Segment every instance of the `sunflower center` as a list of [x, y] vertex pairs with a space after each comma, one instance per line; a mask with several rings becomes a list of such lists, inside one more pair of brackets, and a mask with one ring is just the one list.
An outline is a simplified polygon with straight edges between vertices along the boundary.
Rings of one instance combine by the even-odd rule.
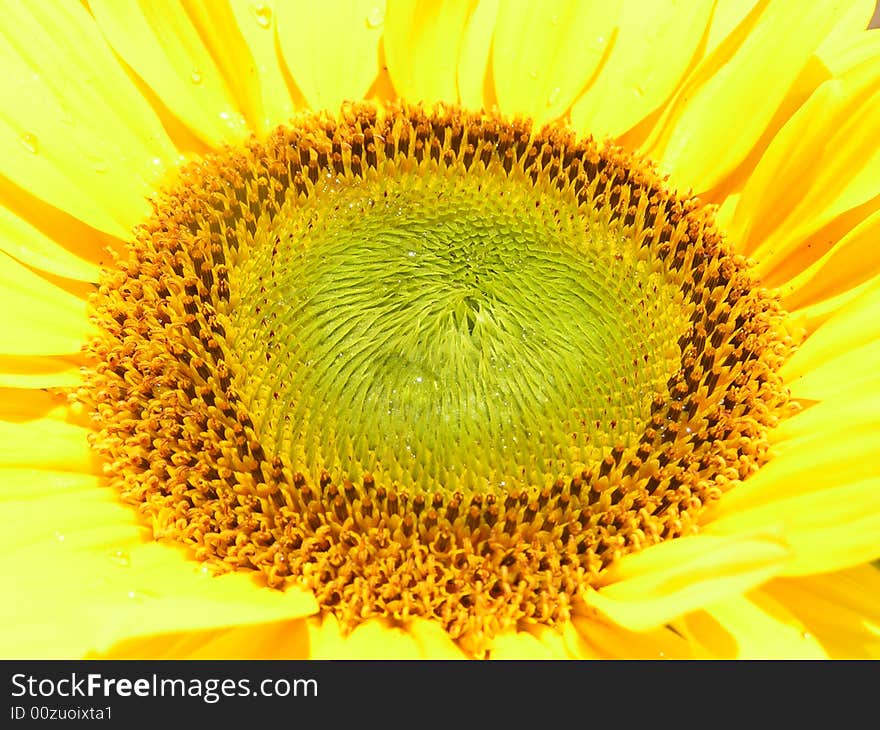
[[693, 530], [704, 506], [756, 470], [766, 457], [766, 431], [783, 412], [788, 396], [776, 371], [789, 350], [777, 304], [755, 285], [743, 260], [729, 253], [699, 203], [668, 192], [647, 166], [617, 149], [577, 140], [561, 129], [533, 133], [528, 124], [454, 110], [358, 106], [344, 109], [339, 118], [305, 115], [261, 142], [214, 155], [183, 170], [179, 187], [166, 195], [114, 271], [108, 271], [92, 303], [102, 334], [88, 347], [95, 365], [80, 396], [95, 413], [94, 445], [106, 461], [109, 480], [151, 520], [155, 534], [192, 545], [195, 556], [221, 567], [259, 570], [269, 586], [304, 585], [348, 627], [375, 615], [403, 622], [416, 615], [439, 621], [465, 649], [479, 655], [494, 635], [523, 621], [550, 624], [566, 619], [573, 604], [619, 556]]
[[640, 254], [636, 245], [596, 216], [582, 216], [576, 195], [518, 173], [507, 174], [498, 162], [463, 175], [443, 173], [435, 162], [387, 161], [380, 176], [348, 178], [328, 172], [314, 184], [306, 203], [288, 205], [257, 228], [256, 242], [229, 282], [240, 299], [232, 315], [236, 351], [259, 354], [255, 364], [241, 370], [240, 390], [252, 411], [262, 414], [257, 425], [314, 483], [323, 473], [359, 481], [367, 472], [380, 481], [430, 491], [488, 493], [493, 487], [543, 485], [580, 470], [618, 442], [630, 443], [650, 415], [650, 404], [678, 367], [678, 340], [687, 327], [677, 288], [665, 271]]

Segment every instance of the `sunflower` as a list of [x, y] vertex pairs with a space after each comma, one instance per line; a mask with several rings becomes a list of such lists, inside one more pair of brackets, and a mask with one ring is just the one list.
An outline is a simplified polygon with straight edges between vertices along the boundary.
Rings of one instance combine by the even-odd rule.
[[769, 1], [535, 2], [480, 0], [306, 3], [184, 0], [179, 3], [92, 1], [8, 4], [0, 30], [6, 94], [3, 117], [2, 354], [3, 577], [13, 588], [2, 609], [2, 654], [7, 657], [556, 657], [877, 657], [880, 651], [880, 461], [877, 447], [880, 406], [880, 179], [880, 31], [866, 31], [874, 3]]

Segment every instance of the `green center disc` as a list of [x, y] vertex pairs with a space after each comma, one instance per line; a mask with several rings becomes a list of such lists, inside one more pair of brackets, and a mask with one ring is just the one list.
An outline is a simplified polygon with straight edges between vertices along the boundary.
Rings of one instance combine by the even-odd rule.
[[408, 160], [363, 179], [326, 175], [272, 220], [263, 219], [248, 260], [235, 268], [232, 282], [237, 352], [257, 353], [240, 388], [263, 419], [258, 425], [315, 482], [325, 470], [333, 479], [360, 479], [364, 473], [419, 489], [485, 491], [495, 487], [548, 484], [561, 475], [574, 474], [615, 444], [631, 444], [650, 415], [650, 405], [679, 366], [678, 340], [688, 324], [679, 288], [662, 267], [640, 256], [638, 243], [624, 238], [591, 210], [582, 210], [574, 196], [520, 174], [507, 174], [498, 163], [460, 175], [427, 172]]

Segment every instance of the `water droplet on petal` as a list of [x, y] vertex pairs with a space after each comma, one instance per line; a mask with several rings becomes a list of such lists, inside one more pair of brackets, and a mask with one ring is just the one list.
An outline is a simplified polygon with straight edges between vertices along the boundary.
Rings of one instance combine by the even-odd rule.
[[529, 74], [530, 78], [535, 79], [539, 78], [538, 77], [538, 71], [534, 68]]
[[269, 28], [271, 22], [272, 10], [265, 5], [260, 4], [253, 7], [253, 11], [257, 22], [262, 28]]
[[39, 150], [39, 142], [37, 136], [31, 133], [27, 133], [22, 136], [21, 141], [24, 148], [29, 152], [33, 154], [37, 154]]
[[56, 538], [59, 542], [63, 542], [65, 539], [65, 535], [61, 532], [57, 530], [54, 532]]
[[202, 82], [202, 76], [199, 70], [195, 68], [190, 75], [190, 79], [192, 83], [197, 85]]
[[112, 563], [121, 567], [128, 567], [130, 564], [130, 556], [126, 551], [120, 550], [116, 550], [110, 553], [109, 557]]
[[554, 87], [550, 93], [547, 100], [547, 106], [553, 106], [559, 98], [561, 91], [561, 87]]
[[368, 28], [378, 28], [384, 23], [385, 11], [383, 7], [375, 6], [369, 10], [366, 16], [366, 23]]

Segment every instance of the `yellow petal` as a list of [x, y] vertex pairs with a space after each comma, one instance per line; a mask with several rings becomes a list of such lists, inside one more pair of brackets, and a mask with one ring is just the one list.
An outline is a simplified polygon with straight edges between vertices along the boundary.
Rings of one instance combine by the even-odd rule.
[[162, 4], [145, 0], [95, 0], [89, 5], [103, 34], [114, 49], [153, 90], [172, 114], [182, 121], [202, 140], [212, 146], [243, 140], [248, 131], [245, 121], [222, 74], [183, 7], [178, 4]]
[[19, 356], [0, 355], [0, 388], [36, 388], [67, 387], [79, 384], [82, 379], [80, 370], [83, 364], [82, 359], [77, 357]]
[[407, 624], [406, 629], [418, 645], [423, 658], [435, 660], [444, 659], [462, 659], [467, 658], [439, 623], [430, 620], [418, 619]]
[[0, 353], [11, 355], [52, 355], [77, 353], [92, 331], [86, 315], [86, 302], [50, 283], [0, 251], [0, 311], [4, 323], [0, 333]]
[[563, 115], [573, 102], [594, 80], [611, 51], [617, 32], [620, 1], [585, 3], [578, 0], [556, 0], [540, 3], [529, 3], [524, 0], [512, 0], [500, 3], [493, 43], [493, 72], [499, 108], [503, 113], [527, 115], [533, 118], [537, 126]]
[[617, 38], [610, 55], [597, 80], [573, 105], [571, 113], [572, 126], [579, 134], [590, 134], [599, 139], [621, 135], [665, 102], [693, 62], [713, 8], [712, 0], [680, 3], [675, 0], [663, 0], [649, 3], [629, 2], [624, 4]]
[[811, 636], [801, 622], [783, 606], [766, 596], [756, 594], [749, 597], [732, 597], [705, 610], [732, 636], [736, 646], [734, 658], [741, 659], [819, 659], [828, 658], [826, 653], [815, 637]]
[[872, 565], [863, 565], [851, 569], [823, 574], [773, 580], [761, 589], [761, 593], [767, 594], [783, 604], [802, 621], [808, 633], [815, 636], [832, 658], [851, 659], [880, 659], [880, 570]]
[[4, 2], [0, 8], [4, 21], [0, 30], [0, 63], [5, 81], [4, 93], [8, 99], [18, 99], [22, 103], [5, 103], [0, 118], [0, 152], [4, 161], [4, 174], [22, 189], [98, 229], [125, 239], [132, 227], [151, 212], [146, 200], [166, 171], [175, 165], [176, 153], [157, 116], [126, 76], [81, 3], [30, 3]]
[[0, 250], [30, 266], [64, 277], [84, 281], [97, 281], [99, 271], [95, 263], [85, 260], [63, 247], [32, 224], [5, 207], [0, 207]]
[[631, 631], [619, 626], [611, 625], [594, 617], [577, 614], [572, 620], [577, 633], [577, 638], [571, 645], [585, 658], [632, 659], [682, 659], [691, 658], [692, 649], [682, 637], [665, 626], [645, 631]]
[[778, 535], [768, 531], [724, 537], [700, 535], [668, 541], [623, 558], [610, 568], [607, 578], [611, 583], [597, 591], [591, 590], [586, 597], [587, 603], [621, 626], [634, 631], [644, 631], [656, 628], [683, 614], [732, 595], [740, 594], [776, 575], [789, 557], [789, 551]]
[[494, 660], [541, 660], [564, 659], [571, 658], [566, 654], [560, 655], [549, 646], [528, 632], [514, 630], [498, 635], [492, 640], [489, 651], [489, 657]]
[[457, 80], [457, 64], [466, 22], [475, 2], [471, 0], [453, 0], [439, 4], [433, 0], [394, 0], [389, 3], [385, 19], [384, 47], [391, 80], [400, 96], [409, 100], [430, 102], [441, 101], [454, 102], [458, 101]]
[[299, 619], [227, 628], [158, 634], [124, 640], [115, 644], [105, 652], [91, 654], [89, 658], [114, 659], [177, 659], [225, 660], [310, 659], [310, 649], [306, 619]]
[[493, 80], [491, 74], [491, 51], [495, 25], [500, 0], [479, 0], [466, 25], [462, 39], [457, 72], [457, 84], [459, 100], [464, 107], [472, 109], [491, 108], [496, 102]]
[[[829, 489], [878, 477], [878, 466], [874, 457], [880, 425], [880, 395], [875, 395], [871, 401], [861, 406], [833, 402], [816, 405], [784, 424], [785, 430], [773, 444], [772, 459], [743, 483], [724, 495], [711, 514], [713, 520], [720, 520], [727, 516], [761, 507], [775, 500], [794, 498], [810, 492]], [[841, 423], [846, 424], [846, 431], [839, 428]]]
[[275, 45], [274, 18], [274, 3], [270, 1], [256, 3], [251, 0], [185, 0], [184, 5], [203, 42], [209, 51], [251, 129], [262, 135], [291, 118], [295, 108]]
[[[835, 67], [841, 56], [848, 53], [852, 48], [853, 44], [858, 44], [872, 34], [864, 32], [868, 28], [877, 7], [876, 0], [851, 0], [838, 11], [838, 19], [834, 27], [817, 50], [817, 55], [832, 68], [836, 76], [839, 69]], [[874, 37], [874, 42], [880, 41], [879, 37]]]
[[121, 640], [161, 633], [197, 630], [292, 619], [313, 613], [317, 608], [312, 595], [293, 590], [275, 591], [260, 586], [248, 572], [216, 576], [188, 556], [184, 550], [148, 541], [143, 528], [137, 526], [134, 510], [117, 503], [114, 495], [93, 475], [82, 473], [55, 473], [40, 469], [4, 469], [2, 475], [3, 514], [17, 526], [0, 536], [0, 568], [28, 601], [5, 602], [0, 611], [0, 654], [9, 657], [79, 657], [90, 651], [105, 652]]
[[669, 172], [678, 187], [703, 192], [713, 188], [747, 156], [766, 129], [813, 52], [834, 24], [833, 0], [824, 0], [806, 5], [798, 0], [764, 0], [693, 72], [681, 89], [646, 146], [647, 155], [659, 160], [663, 171]]
[[[880, 157], [874, 141], [880, 133], [880, 121], [872, 111], [880, 100], [880, 76], [876, 72], [877, 55], [873, 62], [867, 61], [843, 77], [825, 82], [776, 135], [744, 188], [733, 220], [732, 235], [740, 241], [743, 249], [759, 261], [759, 269], [769, 285], [779, 285], [794, 276], [833, 245], [834, 240], [811, 238], [838, 216], [878, 196], [876, 172]], [[808, 257], [801, 252], [806, 245], [814, 250]]]
[[716, 0], [709, 29], [704, 56], [710, 56], [724, 40], [746, 19], [757, 4], [759, 0]]
[[312, 646], [312, 659], [423, 659], [420, 643], [411, 635], [401, 628], [393, 626], [387, 620], [371, 619], [359, 624], [347, 635], [343, 633], [335, 616], [329, 615], [320, 620], [310, 620], [309, 625], [309, 635]]
[[832, 245], [827, 252], [807, 267], [803, 271], [781, 287], [785, 306], [790, 311], [834, 297], [851, 289], [880, 274], [880, 248], [875, 244], [880, 238], [880, 209], [863, 221]]
[[880, 309], [880, 278], [870, 282], [863, 292], [838, 310], [832, 317], [808, 337], [798, 350], [780, 371], [786, 382], [791, 384], [793, 388], [798, 389], [798, 378], [815, 370], [824, 365], [876, 340], [880, 335], [880, 319], [875, 315]]
[[379, 42], [382, 32], [384, 5], [383, 0], [341, 0], [335, 3], [279, 3], [276, 10], [278, 39], [284, 59], [297, 85], [312, 109], [338, 111], [343, 101], [362, 99], [379, 73]]
[[[707, 526], [705, 533], [715, 535], [734, 535], [747, 531], [781, 529], [793, 555], [780, 573], [786, 575], [804, 575], [848, 568], [880, 557], [880, 477], [873, 479], [863, 480], [835, 487], [815, 490], [793, 496], [775, 499], [768, 489], [767, 502], [750, 509], [726, 510], [724, 516], [714, 520]], [[821, 472], [814, 475], [814, 479], [822, 481]], [[876, 458], [874, 453], [866, 458]]]

